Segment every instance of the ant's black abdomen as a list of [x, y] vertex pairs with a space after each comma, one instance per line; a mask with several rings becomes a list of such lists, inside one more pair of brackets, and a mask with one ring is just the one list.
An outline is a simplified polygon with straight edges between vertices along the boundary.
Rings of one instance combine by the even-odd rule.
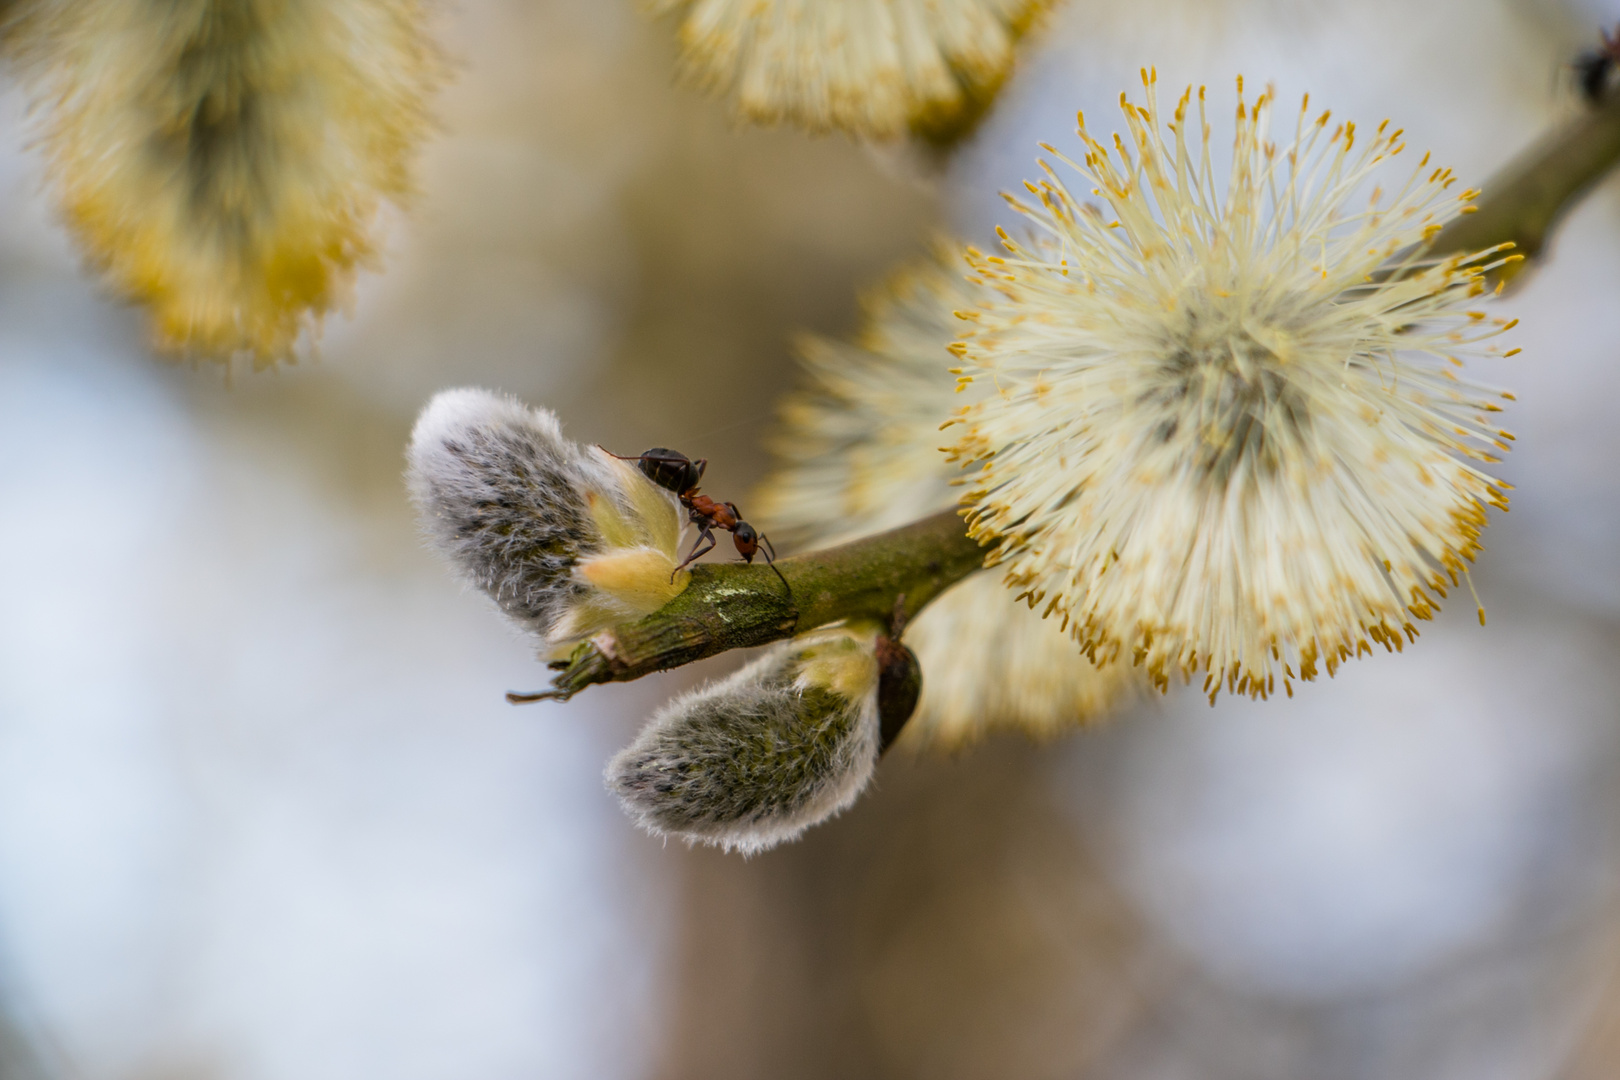
[[706, 460], [693, 461], [677, 451], [655, 447], [646, 451], [636, 459], [640, 470], [655, 483], [679, 496], [697, 487], [706, 465]]

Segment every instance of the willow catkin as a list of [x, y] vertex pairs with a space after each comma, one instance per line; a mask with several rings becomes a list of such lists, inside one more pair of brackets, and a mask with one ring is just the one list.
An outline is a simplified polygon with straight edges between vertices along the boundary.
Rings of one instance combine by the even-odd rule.
[[443, 63], [426, 34], [424, 0], [41, 0], [15, 8], [5, 21], [5, 46], [31, 88], [56, 198], [87, 259], [116, 291], [148, 307], [158, 345], [171, 352], [222, 360], [244, 353], [258, 366], [290, 357], [301, 333], [347, 299], [357, 267], [375, 259], [379, 208], [410, 193], [413, 154], [428, 127], [427, 100], [441, 79]]
[[811, 827], [850, 807], [869, 783], [880, 751], [880, 668], [873, 634], [834, 628], [778, 644], [733, 675], [677, 697], [657, 712], [636, 739], [609, 762], [604, 779], [630, 816], [651, 833], [753, 854], [792, 840]]
[[691, 573], [677, 569], [684, 516], [673, 495], [652, 483], [639, 470], [598, 447], [586, 447], [564, 437], [555, 414], [482, 389], [463, 388], [439, 392], [419, 416], [407, 454], [407, 484], [427, 538], [467, 582], [486, 593], [513, 622], [541, 638], [548, 656], [565, 652], [582, 637], [653, 612], [684, 590]]
[[683, 75], [689, 83], [729, 99], [738, 118], [765, 125], [790, 124], [815, 132], [843, 130], [867, 139], [892, 140], [910, 134], [945, 143], [961, 135], [990, 103], [1013, 66], [1017, 44], [1055, 0], [650, 0], [654, 13], [679, 12]]
[[[902, 268], [865, 298], [865, 315], [858, 338], [848, 342], [810, 336], [799, 344], [803, 386], [783, 406], [775, 445], [777, 469], [761, 488], [756, 508], [769, 529], [811, 545], [834, 545], [884, 531], [955, 506], [960, 501], [962, 470], [942, 453], [940, 424], [993, 390], [989, 379], [958, 390], [950, 344], [963, 323], [956, 313], [974, 301], [958, 246], [941, 241], [932, 256]], [[1054, 620], [1044, 620], [1003, 588], [996, 570], [978, 572], [942, 593], [905, 628], [905, 641], [914, 649], [924, 671], [921, 699], [903, 737], [909, 747], [960, 747], [996, 731], [1013, 730], [1044, 739], [1104, 717], [1145, 683], [1127, 664], [1099, 669], [1078, 651]]]
[[1519, 258], [1507, 246], [1438, 258], [1424, 246], [1478, 197], [1426, 156], [1398, 170], [1404, 134], [1387, 121], [1368, 131], [1301, 104], [1290, 139], [1271, 142], [1272, 92], [1248, 100], [1239, 83], [1230, 162], [1219, 166], [1203, 90], [1186, 92], [1167, 115], [1158, 106], [1155, 75], [1143, 72], [1144, 105], [1121, 99], [1127, 132], [1097, 139], [1081, 117], [1082, 161], [1055, 152], [1028, 190], [1039, 205], [1008, 197], [1032, 229], [1026, 242], [1002, 233], [1002, 255], [968, 251], [976, 290], [954, 348], [967, 384], [994, 387], [952, 421], [953, 456], [978, 467], [970, 476], [968, 521], [1013, 593], [1059, 622], [1098, 664], [1137, 663], [1158, 686], [1199, 679], [1212, 700], [1220, 689], [1263, 697], [1366, 651], [1401, 649], [1462, 580], [1480, 548], [1487, 507], [1507, 508], [1506, 486], [1485, 471], [1513, 441], [1497, 418], [1513, 394], [1476, 385], [1458, 373], [1468, 358], [1517, 353], [1492, 342], [1516, 323], [1480, 308], [1488, 273]]

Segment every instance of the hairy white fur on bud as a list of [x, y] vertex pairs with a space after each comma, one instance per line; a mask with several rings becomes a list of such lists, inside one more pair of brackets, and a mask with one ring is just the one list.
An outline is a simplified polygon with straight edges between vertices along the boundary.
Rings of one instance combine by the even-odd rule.
[[788, 841], [851, 805], [870, 780], [879, 753], [878, 669], [874, 636], [841, 629], [817, 633], [772, 647], [766, 654], [725, 679], [679, 697], [662, 707], [632, 744], [611, 759], [605, 781], [637, 823], [651, 832], [752, 854]]
[[683, 522], [677, 501], [631, 466], [596, 447], [585, 447], [563, 437], [555, 414], [482, 389], [459, 389], [440, 392], [419, 416], [409, 448], [407, 482], [428, 537], [468, 581], [489, 595], [510, 619], [543, 638], [554, 653], [595, 632], [656, 611], [685, 588], [691, 575], [675, 571]]

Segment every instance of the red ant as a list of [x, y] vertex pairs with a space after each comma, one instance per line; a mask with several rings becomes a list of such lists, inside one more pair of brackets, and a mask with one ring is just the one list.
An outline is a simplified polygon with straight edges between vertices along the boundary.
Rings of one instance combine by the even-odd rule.
[[755, 554], [762, 554], [791, 596], [791, 588], [779, 569], [774, 566], [775, 552], [768, 538], [744, 521], [735, 503], [719, 503], [698, 492], [698, 484], [707, 466], [707, 459], [692, 460], [677, 451], [654, 447], [637, 456], [612, 455], [620, 460], [635, 461], [642, 472], [657, 485], [675, 494], [700, 533], [693, 548], [684, 561], [672, 572], [672, 577], [718, 544], [713, 532], [717, 528], [731, 532], [738, 555], [751, 564]]

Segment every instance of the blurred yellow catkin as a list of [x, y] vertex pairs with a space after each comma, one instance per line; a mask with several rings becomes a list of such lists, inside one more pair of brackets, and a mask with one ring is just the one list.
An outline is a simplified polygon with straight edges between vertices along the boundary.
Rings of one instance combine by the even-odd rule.
[[[872, 535], [958, 505], [963, 471], [941, 451], [941, 424], [995, 391], [990, 379], [959, 388], [950, 346], [979, 292], [967, 282], [959, 243], [941, 240], [932, 256], [903, 267], [865, 297], [862, 330], [854, 342], [807, 336], [800, 344], [801, 389], [784, 403], [775, 444], [777, 467], [750, 504], [758, 520], [784, 541], [823, 547]], [[923, 666], [922, 696], [900, 742], [911, 749], [963, 747], [997, 731], [1017, 731], [1036, 738], [1052, 738], [1102, 718], [1147, 686], [1139, 671], [1124, 663], [1099, 669], [1077, 649], [1054, 620], [1044, 620], [1005, 588], [997, 571], [980, 571], [947, 590], [912, 620], [903, 637]]]
[[684, 78], [702, 89], [730, 98], [735, 115], [749, 122], [770, 125], [785, 123], [817, 132], [839, 129], [870, 140], [893, 140], [909, 134], [938, 143], [948, 143], [968, 130], [990, 103], [1013, 66], [1016, 43], [1056, 0], [649, 0], [653, 13], [681, 13], [679, 36]]
[[258, 367], [291, 357], [300, 333], [347, 299], [357, 267], [374, 259], [380, 204], [410, 194], [412, 157], [429, 125], [426, 100], [442, 79], [444, 64], [427, 34], [425, 0], [39, 0], [13, 7], [4, 26], [5, 49], [31, 88], [56, 197], [86, 256], [117, 291], [149, 307], [159, 347], [186, 356], [223, 360], [245, 353]]

